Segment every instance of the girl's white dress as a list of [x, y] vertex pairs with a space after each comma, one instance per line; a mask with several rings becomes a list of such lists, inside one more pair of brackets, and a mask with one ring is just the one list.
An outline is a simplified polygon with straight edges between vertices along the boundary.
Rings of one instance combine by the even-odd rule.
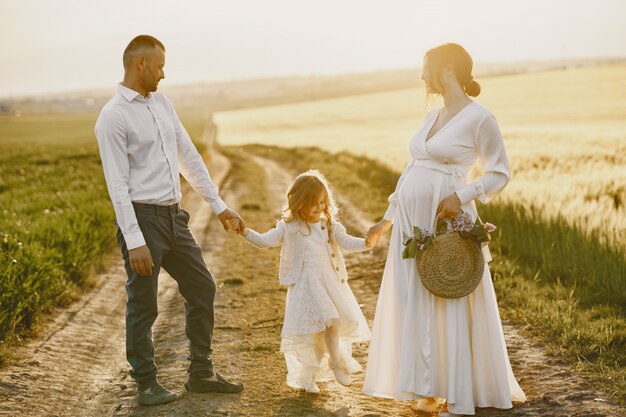
[[[326, 222], [309, 223], [310, 231], [303, 225], [290, 233], [288, 229], [293, 229], [294, 225], [289, 226], [282, 220], [276, 228], [264, 234], [260, 234], [250, 229], [245, 238], [257, 247], [269, 247], [284, 244], [294, 246], [294, 242], [286, 240], [303, 239], [304, 254], [299, 272], [295, 283], [288, 286], [287, 293], [284, 322], [281, 334], [281, 350], [284, 354], [288, 371], [287, 384], [295, 388], [308, 388], [313, 381], [322, 381], [334, 379], [328, 365], [328, 355], [321, 333], [332, 320], [337, 320], [339, 325], [339, 345], [343, 358], [351, 373], [361, 370], [361, 366], [352, 356], [352, 343], [370, 340], [370, 330], [358, 304], [348, 284], [342, 254], [329, 240]], [[334, 222], [333, 227], [337, 245], [347, 251], [361, 251], [366, 250], [364, 239], [350, 236], [339, 223]], [[282, 256], [290, 252], [283, 249]], [[280, 259], [282, 263], [291, 260]]]
[[[482, 281], [472, 294], [459, 299], [442, 299], [431, 294], [422, 284], [413, 260], [402, 259], [403, 232], [411, 236], [413, 226], [429, 229], [434, 228], [436, 208], [441, 200], [455, 191], [463, 204], [462, 208], [475, 219], [477, 215], [474, 198], [486, 202], [505, 186], [509, 177], [509, 166], [500, 131], [494, 117], [478, 103], [472, 102], [426, 142], [426, 137], [437, 117], [437, 110], [428, 114], [423, 127], [412, 138], [409, 148], [412, 158], [404, 170], [392, 195], [385, 218], [394, 222], [389, 250], [378, 299], [363, 391], [369, 395], [407, 400], [429, 397], [447, 398], [450, 412], [474, 415], [476, 407], [512, 408], [512, 401], [525, 401], [526, 397], [513, 374], [509, 360], [490, 272], [486, 264]], [[470, 183], [466, 183], [467, 174], [478, 157], [485, 175]], [[486, 247], [484, 252], [486, 261], [492, 260]]]

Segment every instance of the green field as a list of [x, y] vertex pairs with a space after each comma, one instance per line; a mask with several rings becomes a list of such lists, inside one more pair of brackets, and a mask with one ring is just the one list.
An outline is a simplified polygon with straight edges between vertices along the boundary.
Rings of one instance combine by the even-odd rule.
[[0, 333], [3, 341], [20, 334], [30, 327], [39, 313], [75, 298], [77, 288], [83, 286], [90, 271], [113, 245], [114, 218], [108, 200], [95, 139], [92, 134], [95, 116], [47, 116], [7, 118], [0, 119], [0, 205], [3, 209], [0, 224], [0, 305]]
[[[40, 314], [76, 299], [83, 289], [91, 285], [89, 278], [94, 270], [102, 267], [103, 256], [116, 250], [114, 222], [115, 218], [106, 188], [96, 140], [93, 130], [97, 114], [42, 116], [0, 117], [0, 365], [4, 361], [9, 351], [7, 347], [29, 332]], [[203, 118], [194, 113], [184, 113], [183, 121], [193, 137], [200, 137], [204, 124]]]

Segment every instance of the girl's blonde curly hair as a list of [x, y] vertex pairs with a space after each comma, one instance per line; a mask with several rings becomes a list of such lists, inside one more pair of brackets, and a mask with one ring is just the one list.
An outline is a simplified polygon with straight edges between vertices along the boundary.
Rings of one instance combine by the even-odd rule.
[[311, 231], [310, 226], [307, 221], [309, 212], [311, 208], [319, 197], [323, 192], [325, 205], [323, 216], [328, 223], [328, 235], [329, 239], [333, 245], [335, 244], [332, 233], [332, 220], [337, 217], [337, 208], [333, 194], [325, 177], [317, 170], [309, 170], [299, 175], [298, 175], [288, 190], [287, 197], [288, 202], [287, 206], [283, 211], [283, 218], [287, 223], [296, 220], [306, 224], [307, 228]]

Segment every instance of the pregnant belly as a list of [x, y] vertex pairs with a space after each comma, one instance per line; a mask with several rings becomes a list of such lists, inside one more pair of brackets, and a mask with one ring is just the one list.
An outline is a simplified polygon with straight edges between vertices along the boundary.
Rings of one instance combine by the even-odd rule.
[[404, 179], [401, 187], [399, 191], [399, 200], [408, 202], [417, 200], [424, 201], [430, 201], [435, 194], [440, 194], [441, 187], [445, 181], [446, 174], [433, 170], [421, 167], [413, 167], [407, 174]]
[[441, 200], [455, 191], [455, 185], [459, 180], [454, 176], [434, 170], [421, 167], [413, 167], [406, 175], [400, 188], [398, 197], [400, 209], [409, 218], [413, 219], [413, 225], [427, 226], [431, 221], [438, 205]]

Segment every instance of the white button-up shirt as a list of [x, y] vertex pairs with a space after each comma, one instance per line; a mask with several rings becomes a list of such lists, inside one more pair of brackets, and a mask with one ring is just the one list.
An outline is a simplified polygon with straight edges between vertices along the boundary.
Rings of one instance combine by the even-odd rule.
[[97, 120], [95, 128], [106, 182], [116, 215], [117, 222], [123, 234], [128, 250], [145, 245], [145, 241], [137, 221], [132, 202], [166, 205], [177, 203], [181, 200], [180, 181], [180, 173], [184, 176], [197, 192], [201, 194], [217, 215], [228, 207], [218, 195], [218, 188], [212, 181], [204, 163], [179, 119], [169, 99], [159, 92], [150, 93], [146, 98], [139, 93], [118, 83], [117, 93], [103, 108]]

